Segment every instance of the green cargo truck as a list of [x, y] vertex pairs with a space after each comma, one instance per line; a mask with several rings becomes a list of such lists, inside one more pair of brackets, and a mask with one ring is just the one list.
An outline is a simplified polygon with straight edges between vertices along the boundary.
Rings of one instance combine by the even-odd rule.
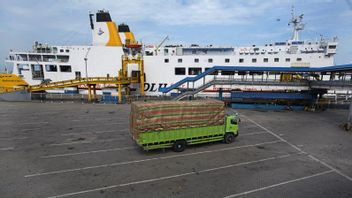
[[238, 134], [238, 121], [239, 119], [237, 115], [225, 115], [224, 103], [220, 101], [210, 100], [206, 100], [202, 101], [169, 101], [147, 102], [138, 102], [132, 103], [130, 120], [132, 137], [140, 147], [146, 150], [165, 148], [173, 148], [174, 151], [181, 152], [189, 145], [219, 141], [223, 141], [226, 143], [232, 143]]

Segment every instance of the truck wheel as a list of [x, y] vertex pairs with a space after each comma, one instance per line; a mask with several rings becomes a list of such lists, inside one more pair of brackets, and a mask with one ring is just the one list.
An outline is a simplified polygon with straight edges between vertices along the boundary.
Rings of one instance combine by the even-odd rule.
[[186, 141], [184, 140], [178, 140], [174, 142], [173, 146], [173, 150], [176, 152], [181, 152], [185, 150], [186, 145]]
[[224, 137], [224, 141], [226, 144], [230, 144], [230, 143], [234, 142], [235, 138], [234, 134], [232, 133], [225, 133]]

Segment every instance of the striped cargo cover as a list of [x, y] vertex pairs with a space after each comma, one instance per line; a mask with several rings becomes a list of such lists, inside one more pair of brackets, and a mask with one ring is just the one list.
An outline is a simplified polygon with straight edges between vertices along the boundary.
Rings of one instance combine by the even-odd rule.
[[223, 101], [211, 100], [195, 100], [193, 101], [156, 101], [146, 102], [140, 101], [131, 103], [131, 107], [130, 122], [131, 132], [134, 138], [138, 138], [139, 134], [144, 132], [157, 131], [169, 130], [196, 127], [212, 126], [224, 124], [224, 119], [225, 113]]

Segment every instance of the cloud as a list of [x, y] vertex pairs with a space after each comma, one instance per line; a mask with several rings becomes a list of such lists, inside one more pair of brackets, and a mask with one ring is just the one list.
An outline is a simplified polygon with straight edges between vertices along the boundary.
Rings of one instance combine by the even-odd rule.
[[13, 16], [17, 16], [28, 17], [32, 16], [32, 12], [33, 13], [29, 8], [23, 7], [16, 5], [11, 5], [7, 6], [7, 9], [6, 9], [9, 14]]
[[263, 39], [271, 41], [269, 40], [273, 39], [278, 38], [282, 36], [286, 35], [286, 32], [271, 32], [269, 33], [261, 33], [249, 34], [252, 36], [258, 39]]
[[[31, 49], [32, 43], [36, 40], [53, 44], [89, 44], [91, 37], [87, 12], [102, 9], [108, 9], [116, 23], [127, 22], [135, 33], [138, 40], [142, 39], [146, 43], [159, 43], [165, 35], [170, 35], [170, 43], [177, 42], [181, 43], [224, 44], [229, 45], [235, 43], [243, 45], [265, 43], [270, 41], [285, 40], [289, 38], [291, 33], [287, 25], [290, 15], [292, 0], [272, 0], [268, 1], [258, 0], [118, 0], [32, 0], [0, 0], [0, 37], [3, 38], [0, 48], [0, 59], [8, 54], [9, 49]], [[315, 37], [321, 33], [327, 36], [351, 35], [352, 29], [351, 23], [352, 13], [346, 1], [328, 0], [295, 0], [297, 14], [305, 13], [304, 21], [307, 25], [302, 38], [306, 39], [305, 35], [310, 34]], [[343, 46], [339, 53], [351, 56], [346, 52], [349, 48]]]
[[119, 17], [119, 20], [126, 20], [135, 22], [148, 21], [161, 25], [222, 25], [245, 24], [252, 22], [262, 14], [270, 9], [274, 6], [285, 6], [289, 1], [280, 1], [278, 0], [270, 1], [248, 0], [250, 1], [216, 0], [196, 0], [184, 1], [172, 0], [168, 1], [160, 0], [142, 0], [138, 1], [122, 0], [117, 3], [114, 1], [109, 1], [105, 0], [101, 1], [89, 0], [85, 1], [77, 0], [74, 2], [79, 6], [84, 6], [91, 9], [95, 9], [103, 7], [109, 9], [113, 16]]

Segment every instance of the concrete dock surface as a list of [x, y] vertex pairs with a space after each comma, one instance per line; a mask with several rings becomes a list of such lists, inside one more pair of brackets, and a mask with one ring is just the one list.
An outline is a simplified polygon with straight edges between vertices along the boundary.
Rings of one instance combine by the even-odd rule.
[[348, 111], [332, 109], [321, 112], [253, 110], [239, 110], [227, 109], [228, 112], [238, 112], [241, 117], [239, 135], [233, 144], [226, 144], [219, 142], [187, 147], [183, 153], [176, 153], [169, 149], [146, 152], [137, 146], [131, 138], [129, 132], [129, 121], [130, 105], [122, 105], [59, 103], [19, 102], [14, 103], [0, 102], [0, 197], [144, 197], [307, 197], [352, 197], [352, 133], [345, 131], [339, 126], [347, 120]]

